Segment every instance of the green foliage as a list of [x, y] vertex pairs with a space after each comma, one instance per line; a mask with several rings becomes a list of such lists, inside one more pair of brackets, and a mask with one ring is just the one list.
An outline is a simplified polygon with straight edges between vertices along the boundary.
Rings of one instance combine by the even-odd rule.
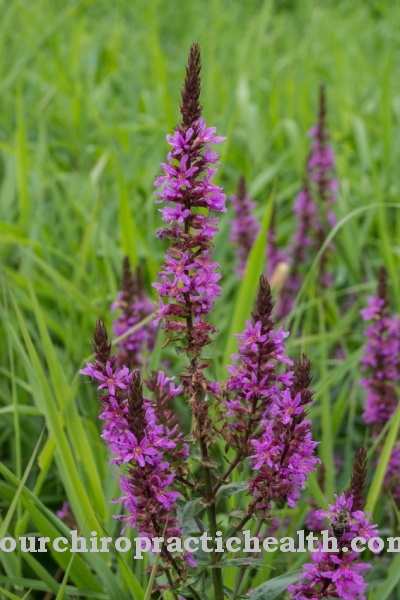
[[[388, 270], [394, 311], [399, 309], [400, 216], [399, 209], [400, 114], [399, 49], [400, 6], [390, 2], [255, 0], [240, 2], [217, 0], [181, 3], [139, 0], [104, 1], [0, 0], [0, 89], [2, 108], [0, 115], [0, 418], [0, 506], [3, 517], [1, 529], [15, 537], [33, 532], [56, 537], [69, 529], [54, 515], [67, 497], [83, 536], [93, 531], [116, 537], [121, 529], [113, 517], [119, 506], [108, 502], [120, 495], [115, 470], [107, 463], [107, 451], [99, 437], [98, 402], [94, 391], [77, 376], [83, 360], [92, 350], [90, 342], [96, 317], [103, 316], [110, 328], [109, 304], [116, 297], [122, 255], [128, 252], [133, 265], [142, 265], [149, 292], [166, 248], [154, 237], [161, 220], [154, 201], [153, 182], [166, 152], [165, 136], [178, 120], [179, 95], [189, 44], [198, 40], [203, 54], [202, 103], [206, 120], [228, 138], [222, 148], [219, 181], [228, 195], [234, 192], [239, 174], [245, 175], [259, 204], [257, 214], [263, 227], [242, 282], [237, 281], [229, 238], [231, 212], [223, 218], [214, 256], [221, 266], [223, 293], [212, 318], [220, 330], [213, 350], [213, 372], [223, 378], [239, 333], [250, 313], [259, 275], [263, 269], [264, 244], [273, 204], [277, 214], [277, 241], [284, 247], [294, 228], [293, 198], [300, 185], [308, 144], [306, 133], [315, 120], [318, 84], [327, 83], [329, 126], [336, 152], [340, 188], [334, 259], [335, 285], [319, 297], [316, 288], [317, 260], [304, 283], [291, 321], [290, 354], [308, 353], [313, 363], [315, 402], [311, 415], [326, 468], [328, 502], [348, 484], [354, 450], [365, 441], [360, 419], [364, 394], [358, 385], [363, 326], [358, 312], [375, 289], [377, 269], [383, 263]], [[54, 554], [44, 558], [22, 553], [0, 554], [0, 594], [8, 598], [37, 598], [50, 591], [58, 598], [140, 599], [151, 594], [143, 563], [112, 551], [108, 554]], [[283, 591], [281, 576], [264, 583], [272, 565], [280, 574], [300, 566], [293, 557], [269, 554], [255, 576], [255, 598], [266, 600]], [[377, 520], [386, 516], [379, 503], [385, 466], [398, 431], [399, 411], [389, 428], [381, 460], [371, 479], [369, 506]], [[397, 556], [384, 576], [371, 574], [376, 599], [398, 598], [400, 568]], [[219, 489], [219, 498], [240, 503], [240, 483]], [[316, 478], [312, 476], [307, 494], [321, 505], [327, 501]], [[224, 572], [226, 587], [234, 589], [238, 569], [226, 560]], [[354, 306], [342, 316], [337, 308], [347, 294], [356, 294]], [[301, 528], [307, 500], [289, 516]], [[199, 514], [201, 506], [189, 506], [183, 512], [187, 520]], [[163, 338], [159, 336], [151, 367], [156, 368]], [[341, 456], [343, 468], [334, 470], [335, 452]], [[335, 356], [337, 347], [347, 355], [344, 363]], [[43, 447], [34, 454], [45, 426]]]

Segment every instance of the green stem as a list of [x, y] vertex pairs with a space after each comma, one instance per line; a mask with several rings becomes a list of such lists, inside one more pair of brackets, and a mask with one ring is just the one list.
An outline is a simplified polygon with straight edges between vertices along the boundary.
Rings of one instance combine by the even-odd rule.
[[[245, 575], [246, 573], [246, 568], [242, 567], [241, 567], [233, 593], [233, 595], [232, 596], [234, 600], [238, 594]], [[263, 522], [263, 520], [260, 520], [254, 533], [254, 536], [257, 537], [260, 533]]]
[[212, 544], [213, 550], [210, 557], [211, 563], [213, 567], [212, 572], [215, 600], [224, 600], [224, 595], [221, 569], [215, 567], [218, 565], [219, 559], [215, 551], [215, 543], [217, 527], [216, 510], [216, 506], [215, 497], [213, 493], [211, 470], [208, 465], [210, 461], [208, 454], [207, 444], [204, 439], [200, 439], [200, 445], [204, 470], [205, 484], [205, 497], [208, 503], [207, 512], [208, 517], [210, 534], [212, 539]]

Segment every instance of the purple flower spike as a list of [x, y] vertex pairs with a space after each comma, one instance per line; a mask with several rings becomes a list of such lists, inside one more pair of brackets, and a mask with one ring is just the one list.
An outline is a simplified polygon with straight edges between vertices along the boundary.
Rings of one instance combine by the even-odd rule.
[[246, 182], [244, 176], [239, 179], [236, 195], [231, 195], [231, 200], [235, 214], [235, 219], [231, 221], [232, 230], [231, 231], [230, 241], [237, 246], [237, 255], [238, 263], [235, 269], [239, 277], [243, 276], [250, 251], [258, 234], [260, 227], [258, 222], [253, 213], [256, 203], [251, 200], [246, 188]]
[[290, 369], [294, 363], [286, 356], [284, 340], [288, 335], [281, 330], [275, 331], [272, 313], [273, 304], [270, 287], [266, 279], [261, 276], [255, 309], [244, 333], [240, 335], [239, 354], [233, 357], [234, 365], [229, 368], [231, 375], [226, 385], [226, 396], [224, 403], [226, 420], [224, 437], [238, 453], [231, 466], [248, 457], [255, 473], [249, 482], [249, 490], [254, 498], [253, 508], [264, 510], [267, 516], [272, 500], [284, 500], [293, 507], [303, 488], [309, 471], [313, 471], [318, 460], [313, 454], [317, 444], [311, 440], [311, 422], [305, 419], [306, 407], [312, 402], [310, 363], [304, 357], [295, 367], [294, 373]]
[[[367, 392], [363, 416], [365, 423], [372, 425], [372, 431], [374, 438], [378, 435], [382, 428], [393, 415], [398, 405], [398, 396], [396, 388], [400, 380], [400, 319], [390, 313], [387, 271], [382, 267], [379, 273], [377, 296], [368, 298], [368, 307], [360, 312], [365, 321], [372, 321], [366, 329], [364, 334], [367, 340], [361, 360], [361, 368], [367, 375], [359, 381]], [[390, 458], [384, 482], [385, 489], [393, 494], [396, 501], [400, 502], [400, 442], [396, 443]]]
[[[320, 86], [318, 122], [312, 128], [309, 133], [311, 140], [311, 148], [307, 164], [307, 170], [304, 180], [303, 186], [296, 199], [294, 209], [296, 216], [297, 227], [289, 247], [286, 260], [290, 263], [291, 267], [282, 290], [276, 312], [279, 319], [288, 315], [292, 309], [304, 275], [305, 269], [316, 256], [324, 242], [329, 231], [337, 223], [333, 208], [337, 195], [338, 183], [333, 174], [334, 166], [334, 154], [329, 142], [329, 135], [326, 125], [326, 101], [324, 87]], [[332, 276], [326, 269], [328, 250], [334, 249], [331, 244], [322, 257], [319, 267], [319, 282], [325, 287], [332, 284]]]
[[316, 515], [319, 519], [328, 516], [331, 525], [337, 521], [338, 513], [344, 510], [348, 512], [348, 523], [345, 528], [344, 534], [338, 542], [339, 552], [323, 552], [321, 543], [319, 546], [319, 551], [311, 554], [312, 563], [303, 565], [303, 572], [297, 584], [288, 586], [291, 600], [318, 600], [331, 597], [347, 600], [365, 600], [365, 590], [367, 586], [360, 572], [371, 567], [369, 563], [360, 563], [360, 554], [354, 551], [343, 552], [344, 547], [348, 548], [351, 541], [358, 536], [363, 537], [368, 540], [379, 535], [375, 525], [371, 525], [362, 510], [365, 500], [363, 495], [366, 473], [366, 454], [362, 447], [356, 454], [351, 481], [350, 488], [340, 496], [335, 495], [335, 504], [329, 506], [329, 511], [317, 511]]
[[247, 321], [244, 333], [236, 335], [241, 341], [239, 345], [239, 353], [232, 356], [233, 364], [227, 368], [231, 375], [226, 384], [227, 397], [223, 404], [227, 410], [226, 415], [229, 419], [227, 424], [226, 437], [230, 445], [238, 449], [244, 457], [252, 455], [254, 449], [250, 441], [265, 415], [270, 409], [277, 396], [280, 387], [290, 384], [293, 372], [284, 370], [280, 373], [282, 367], [291, 367], [293, 363], [286, 355], [284, 339], [289, 335], [281, 330], [275, 331], [272, 314], [273, 304], [270, 287], [265, 277], [261, 276], [255, 309], [252, 314], [252, 319]]
[[217, 232], [218, 217], [216, 213], [225, 212], [225, 196], [214, 180], [219, 162], [217, 153], [211, 150], [209, 144], [221, 143], [225, 138], [216, 135], [215, 127], [208, 127], [202, 117], [199, 100], [200, 90], [200, 50], [198, 44], [192, 44], [182, 94], [181, 110], [182, 120], [172, 135], [166, 137], [171, 148], [166, 163], [161, 165], [165, 173], [156, 180], [155, 185], [161, 185], [162, 189], [156, 192], [158, 203], [165, 205], [160, 210], [163, 219], [168, 225], [158, 231], [158, 237], [169, 241], [165, 262], [153, 286], [158, 290], [159, 298], [156, 322], [160, 321], [167, 338], [166, 344], [178, 341], [180, 353], [186, 355], [188, 363], [180, 378], [196, 424], [193, 430], [193, 439], [209, 439], [213, 428], [205, 397], [206, 392], [217, 393], [218, 386], [207, 381], [203, 370], [210, 364], [202, 356], [203, 349], [212, 342], [212, 335], [218, 330], [209, 322], [209, 315], [220, 292], [218, 265], [213, 259], [214, 248], [213, 239]]
[[[319, 460], [314, 455], [314, 451], [318, 443], [313, 441], [311, 435], [312, 422], [306, 419], [306, 408], [312, 403], [310, 363], [304, 356], [295, 366], [294, 376], [290, 387], [278, 392], [273, 402], [264, 415], [261, 425], [264, 430], [258, 443], [258, 450], [252, 457], [251, 466], [259, 472], [249, 481], [249, 490], [255, 499], [262, 499], [264, 510], [269, 510], [269, 500], [285, 500], [290, 507], [294, 507], [301, 491], [305, 489], [305, 485], [309, 472], [314, 471]], [[253, 445], [255, 440], [250, 440]]]
[[[115, 321], [113, 326], [114, 332], [117, 337], [124, 335], [127, 331], [139, 323], [151, 314], [154, 309], [153, 304], [145, 294], [140, 270], [138, 267], [135, 274], [132, 273], [129, 258], [126, 256], [123, 260], [121, 290], [118, 295], [118, 299], [111, 306], [111, 310], [121, 309], [121, 314]], [[131, 369], [137, 368], [143, 366], [143, 351], [151, 352], [154, 346], [156, 330], [154, 324], [151, 322], [142, 326], [119, 342], [118, 347], [119, 351], [119, 355], [118, 359], [120, 364]]]
[[[114, 457], [110, 462], [120, 465], [129, 465], [126, 474], [120, 476], [120, 485], [123, 495], [117, 502], [123, 502], [126, 512], [117, 518], [133, 528], [137, 527], [142, 535], [150, 538], [161, 535], [165, 528], [165, 534], [169, 536], [182, 535], [174, 513], [180, 493], [169, 489], [173, 485], [176, 474], [169, 457], [181, 462], [183, 456], [187, 456], [187, 452], [182, 451], [181, 435], [174, 426], [170, 429], [159, 421], [157, 414], [157, 405], [143, 396], [142, 384], [138, 370], [131, 372], [126, 368], [119, 369], [115, 356], [110, 355], [111, 348], [103, 322], [99, 319], [94, 333], [95, 365], [90, 364], [80, 372], [88, 375], [94, 380], [100, 383], [102, 410], [100, 417], [104, 424], [102, 438], [108, 445]], [[164, 374], [159, 374], [159, 387], [171, 398], [180, 392]], [[184, 561], [180, 568], [185, 568], [184, 557], [177, 561]]]
[[400, 381], [400, 320], [395, 316], [391, 316], [390, 312], [387, 285], [387, 273], [383, 267], [380, 271], [377, 297], [368, 297], [368, 308], [361, 310], [361, 314], [366, 321], [372, 321], [365, 331], [365, 336], [367, 340], [361, 360], [362, 370], [367, 372], [368, 376], [363, 378], [360, 382], [367, 392], [364, 415], [363, 416], [366, 423], [378, 426], [382, 426], [391, 418], [398, 404], [398, 398], [395, 386]]
[[307, 163], [310, 180], [315, 184], [317, 195], [322, 205], [326, 211], [325, 217], [331, 229], [336, 223], [336, 219], [334, 213], [332, 213], [330, 203], [335, 203], [338, 187], [338, 182], [332, 175], [335, 164], [334, 153], [328, 142], [329, 138], [329, 134], [326, 125], [326, 104], [325, 89], [322, 84], [320, 87], [319, 106], [319, 117], [316, 125], [312, 127], [308, 134], [312, 140], [311, 147], [311, 152]]
[[156, 193], [164, 207], [160, 209], [163, 220], [169, 225], [158, 232], [160, 238], [169, 240], [170, 244], [162, 270], [154, 284], [160, 297], [157, 319], [162, 321], [162, 326], [169, 340], [183, 340], [187, 355], [200, 357], [202, 348], [211, 342], [211, 336], [216, 330], [206, 319], [214, 305], [214, 299], [220, 295], [220, 287], [217, 283], [221, 276], [215, 270], [219, 267], [212, 259], [214, 249], [212, 240], [216, 233], [218, 220], [212, 213], [225, 212], [225, 197], [221, 189], [213, 183], [216, 172], [214, 166], [218, 164], [218, 155], [209, 148], [208, 144], [221, 142], [224, 138], [217, 136], [213, 127], [208, 128], [202, 118], [199, 102], [200, 84], [200, 53], [198, 45], [194, 44], [191, 50], [182, 97], [181, 109], [182, 121], [172, 136], [166, 136], [171, 147], [167, 163], [161, 165], [164, 172], [154, 183], [163, 187]]

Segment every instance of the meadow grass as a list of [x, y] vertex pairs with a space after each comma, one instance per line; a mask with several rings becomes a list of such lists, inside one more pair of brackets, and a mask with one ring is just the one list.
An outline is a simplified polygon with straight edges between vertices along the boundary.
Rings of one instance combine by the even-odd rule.
[[[1, 0], [0, 41], [0, 198], [1, 314], [0, 413], [2, 535], [16, 536], [36, 531], [53, 537], [68, 529], [54, 514], [67, 497], [82, 532], [116, 535], [119, 524], [112, 518], [118, 507], [108, 501], [120, 495], [115, 470], [107, 464], [107, 451], [99, 437], [98, 400], [77, 372], [92, 349], [90, 342], [96, 318], [102, 315], [111, 328], [110, 303], [116, 298], [123, 254], [142, 266], [149, 291], [160, 266], [166, 247], [154, 238], [161, 221], [155, 205], [153, 183], [167, 150], [165, 138], [179, 119], [179, 97], [189, 45], [196, 40], [202, 49], [202, 103], [207, 121], [224, 137], [218, 181], [228, 195], [234, 192], [239, 175], [246, 175], [252, 195], [257, 199], [262, 232], [252, 252], [245, 278], [239, 283], [233, 271], [234, 252], [229, 242], [231, 212], [222, 219], [214, 256], [221, 266], [223, 293], [212, 316], [220, 331], [212, 351], [215, 376], [226, 377], [225, 365], [237, 346], [233, 334], [241, 331], [253, 305], [272, 208], [276, 211], [278, 244], [285, 246], [294, 228], [293, 199], [301, 183], [308, 144], [306, 133], [316, 118], [318, 85], [326, 83], [329, 125], [336, 154], [340, 191], [337, 206], [338, 225], [333, 229], [335, 285], [319, 296], [316, 286], [318, 257], [303, 284], [293, 315], [283, 324], [291, 330], [287, 351], [295, 356], [305, 351], [313, 362], [315, 401], [311, 414], [315, 424], [314, 439], [320, 440], [319, 454], [326, 468], [326, 490], [330, 499], [348, 485], [355, 448], [367, 441], [360, 419], [364, 394], [358, 383], [363, 326], [359, 312], [375, 289], [378, 267], [385, 264], [389, 274], [393, 311], [398, 312], [400, 300], [399, 262], [400, 60], [400, 6], [388, 1], [211, 1], [186, 3], [137, 0], [102, 1]], [[129, 554], [48, 555], [0, 554], [0, 584], [4, 597], [42, 598], [47, 590], [59, 598], [142, 599], [148, 576]], [[374, 569], [369, 598], [383, 600], [400, 597], [400, 556]], [[400, 423], [394, 418], [380, 467], [370, 475], [369, 507], [376, 523], [385, 516], [385, 506], [379, 502], [384, 472]], [[265, 560], [271, 568], [260, 569], [255, 584], [300, 564], [297, 557], [269, 555]], [[315, 477], [311, 476], [307, 495], [326, 503]], [[337, 307], [347, 293], [355, 293], [356, 301], [343, 316]], [[291, 514], [293, 532], [303, 524], [305, 504]], [[338, 451], [344, 460], [340, 471], [334, 470], [334, 456]], [[392, 531], [399, 531], [398, 506], [393, 513]], [[344, 363], [332, 351], [339, 346], [347, 355]], [[236, 572], [227, 568], [227, 586]]]

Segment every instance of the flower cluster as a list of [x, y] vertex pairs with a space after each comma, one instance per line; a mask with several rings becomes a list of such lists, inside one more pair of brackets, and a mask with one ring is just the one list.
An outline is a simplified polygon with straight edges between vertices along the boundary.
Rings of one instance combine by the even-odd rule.
[[146, 387], [152, 392], [152, 397], [155, 413], [158, 423], [164, 427], [170, 441], [176, 443], [171, 453], [171, 449], [165, 453], [170, 462], [174, 464], [175, 472], [186, 473], [186, 461], [189, 452], [187, 444], [183, 444], [182, 441], [184, 434], [180, 427], [176, 413], [174, 412], [172, 403], [174, 398], [182, 392], [182, 385], [175, 386], [173, 377], [166, 376], [164, 372], [160, 370], [152, 372], [149, 378], [145, 380]]
[[253, 469], [257, 471], [256, 475], [250, 479], [249, 490], [255, 498], [259, 499], [267, 510], [269, 500], [285, 500], [290, 507], [294, 507], [296, 501], [300, 496], [300, 492], [305, 489], [305, 484], [309, 472], [315, 470], [315, 466], [319, 461], [313, 454], [318, 443], [313, 441], [311, 431], [312, 425], [311, 421], [306, 419], [306, 407], [310, 405], [312, 400], [312, 394], [309, 387], [311, 381], [309, 360], [303, 358], [296, 364], [293, 379], [291, 386], [278, 393], [273, 404], [266, 412], [260, 424], [262, 435], [259, 439], [252, 439], [251, 442], [254, 447], [254, 453], [251, 457]]
[[[122, 308], [122, 315], [116, 320], [115, 333], [124, 337], [119, 346], [119, 357], [113, 357], [103, 322], [98, 320], [94, 335], [95, 362], [80, 371], [97, 382], [102, 407], [100, 418], [103, 422], [102, 437], [113, 454], [111, 462], [124, 469], [120, 481], [124, 514], [117, 517], [127, 527], [137, 528], [139, 535], [151, 538], [180, 536], [186, 524], [196, 532], [206, 531], [201, 512], [205, 513], [211, 538], [215, 539], [220, 520], [217, 511], [218, 490], [228, 482], [233, 470], [247, 459], [252, 471], [247, 487], [251, 495], [246, 512], [235, 531], [256, 514], [259, 521], [256, 534], [260, 536], [273, 501], [284, 501], [294, 507], [310, 471], [314, 470], [318, 460], [314, 455], [316, 444], [311, 437], [311, 421], [307, 419], [307, 410], [312, 401], [310, 363], [304, 356], [295, 364], [286, 356], [285, 340], [288, 334], [281, 329], [275, 330], [271, 289], [266, 277], [261, 276], [255, 307], [240, 339], [238, 354], [233, 356], [227, 383], [210, 382], [205, 372], [210, 363], [203, 355], [204, 348], [211, 343], [216, 329], [208, 319], [220, 292], [218, 266], [213, 259], [219, 213], [225, 212], [225, 196], [214, 182], [219, 157], [209, 146], [223, 140], [213, 127], [207, 127], [200, 110], [200, 50], [194, 43], [190, 51], [181, 104], [182, 121], [167, 139], [171, 150], [154, 185], [161, 187], [156, 193], [164, 225], [157, 235], [168, 242], [165, 261], [154, 285], [159, 295], [155, 323], [160, 322], [167, 338], [165, 345], [174, 342], [178, 354], [185, 356], [185, 365], [177, 384], [161, 370], [154, 371], [143, 381], [149, 393], [144, 396], [142, 380], [137, 367], [143, 366], [143, 349], [152, 350], [154, 329], [141, 327], [153, 311], [144, 294], [139, 274], [132, 275], [128, 259], [124, 261], [121, 293], [113, 308]], [[164, 572], [165, 580], [158, 588], [168, 585], [177, 596], [205, 597], [198, 585], [206, 588], [209, 579], [187, 578], [186, 566], [196, 566], [191, 556], [175, 558], [164, 545], [157, 575]], [[251, 214], [252, 206], [242, 179], [234, 203], [239, 218], [233, 229], [233, 239], [240, 247], [239, 271], [242, 275], [250, 248], [259, 230], [258, 224]], [[225, 598], [219, 552], [210, 552], [210, 575], [216, 600]], [[186, 398], [192, 419], [190, 434], [185, 438], [173, 407], [179, 394]], [[273, 224], [267, 237], [267, 274], [273, 276], [281, 261]], [[211, 416], [210, 395], [221, 401], [223, 426], [218, 429]], [[236, 454], [233, 459], [226, 454], [215, 460], [218, 434]], [[184, 501], [192, 502], [193, 518], [181, 510]], [[188, 469], [189, 443], [193, 444], [190, 455], [198, 463], [195, 468]], [[219, 467], [223, 460], [228, 465], [224, 474]], [[241, 587], [242, 578], [239, 574], [236, 591]]]
[[185, 351], [191, 358], [200, 356], [202, 348], [211, 342], [210, 336], [216, 329], [205, 319], [213, 308], [215, 298], [220, 295], [220, 287], [217, 283], [221, 276], [216, 272], [218, 265], [212, 260], [214, 247], [212, 241], [217, 231], [218, 218], [213, 216], [213, 212], [225, 212], [225, 196], [220, 188], [213, 183], [218, 162], [218, 154], [210, 150], [210, 143], [219, 143], [225, 139], [216, 135], [214, 126], [208, 129], [201, 115], [199, 102], [200, 84], [200, 56], [198, 46], [194, 44], [191, 51], [181, 103], [182, 122], [171, 136], [166, 137], [171, 148], [166, 164], [161, 164], [164, 174], [156, 179], [155, 185], [163, 187], [157, 194], [165, 205], [160, 211], [163, 219], [168, 225], [158, 232], [159, 239], [169, 239], [169, 247], [166, 254], [166, 260], [158, 277], [159, 282], [153, 284], [160, 296], [156, 321], [162, 320], [162, 326], [169, 338], [183, 341]]
[[393, 414], [398, 404], [398, 398], [395, 385], [400, 379], [400, 322], [398, 317], [390, 314], [389, 302], [387, 286], [387, 273], [383, 267], [380, 271], [377, 297], [368, 297], [368, 307], [360, 311], [365, 321], [372, 321], [365, 331], [365, 336], [367, 340], [361, 360], [363, 371], [368, 371], [369, 377], [362, 378], [360, 382], [367, 392], [363, 418], [367, 424], [382, 426], [388, 421]]
[[[368, 376], [361, 379], [360, 383], [367, 391], [363, 416], [365, 422], [373, 426], [373, 435], [377, 436], [381, 429], [393, 415], [398, 405], [398, 397], [396, 386], [400, 380], [400, 319], [390, 312], [386, 269], [380, 268], [377, 296], [368, 298], [368, 307], [360, 311], [363, 319], [372, 323], [365, 329], [365, 336], [367, 340], [361, 360], [361, 368]], [[385, 478], [385, 486], [395, 494], [395, 498], [400, 499], [400, 477], [399, 473], [400, 457], [400, 443], [397, 443], [389, 462], [388, 468]]]
[[287, 586], [292, 600], [319, 600], [323, 598], [338, 597], [344, 600], [365, 600], [364, 592], [367, 586], [360, 572], [371, 567], [368, 563], [359, 562], [360, 554], [351, 550], [347, 552], [349, 544], [356, 536], [362, 537], [367, 541], [379, 535], [376, 525], [371, 525], [362, 509], [364, 505], [363, 490], [366, 472], [366, 457], [364, 449], [357, 451], [350, 489], [339, 497], [335, 494], [335, 504], [329, 506], [329, 511], [322, 510], [315, 513], [318, 518], [328, 517], [332, 526], [338, 519], [338, 514], [348, 513], [348, 521], [345, 526], [345, 531], [338, 543], [339, 552], [323, 552], [321, 543], [318, 552], [311, 553], [312, 563], [303, 565], [303, 572], [297, 584]]
[[[94, 334], [95, 364], [90, 363], [80, 371], [98, 382], [98, 390], [104, 390], [100, 398], [102, 405], [102, 411], [99, 418], [104, 421], [102, 437], [114, 455], [111, 462], [120, 465], [128, 465], [127, 474], [121, 474], [120, 487], [124, 494], [117, 502], [123, 501], [127, 514], [117, 517], [123, 522], [139, 529], [140, 535], [152, 537], [161, 534], [166, 526], [167, 535], [179, 535], [180, 531], [176, 518], [172, 516], [180, 493], [169, 489], [173, 483], [175, 475], [165, 455], [177, 447], [178, 437], [175, 431], [171, 432], [157, 420], [154, 404], [143, 396], [142, 384], [138, 370], [131, 372], [125, 367], [119, 367], [115, 357], [111, 355], [107, 334], [103, 322], [99, 319]], [[177, 391], [173, 387], [171, 395]]]
[[[149, 352], [153, 349], [155, 338], [155, 326], [151, 321], [142, 326], [138, 324], [147, 317], [153, 313], [153, 304], [146, 295], [144, 291], [140, 269], [138, 267], [135, 274], [132, 273], [129, 258], [126, 256], [123, 261], [121, 284], [121, 290], [118, 294], [118, 298], [111, 306], [111, 310], [121, 309], [121, 314], [114, 322], [113, 329], [116, 336], [118, 337], [127, 335], [118, 343], [119, 354], [118, 359], [120, 365], [133, 369], [143, 366], [143, 358], [142, 353], [145, 348]], [[135, 326], [139, 327], [133, 331], [129, 333], [127, 332]]]
[[261, 277], [255, 309], [244, 333], [238, 336], [241, 341], [238, 355], [234, 356], [234, 366], [229, 368], [231, 375], [226, 385], [227, 397], [224, 402], [227, 420], [234, 417], [232, 421], [228, 420], [225, 426], [225, 437], [230, 445], [236, 448], [240, 458], [249, 457], [256, 474], [250, 479], [249, 488], [259, 507], [268, 512], [271, 500], [284, 499], [292, 507], [304, 486], [307, 475], [318, 461], [312, 454], [317, 444], [311, 440], [311, 422], [305, 419], [305, 407], [311, 403], [312, 395], [309, 386], [311, 382], [309, 361], [303, 359], [296, 364], [294, 372], [288, 369], [294, 364], [286, 355], [284, 340], [287, 336], [281, 329], [275, 331], [272, 313], [273, 304], [269, 285], [265, 278]]
[[331, 204], [336, 201], [338, 186], [338, 182], [332, 175], [335, 164], [334, 154], [332, 149], [328, 142], [329, 134], [326, 125], [326, 103], [324, 87], [320, 86], [319, 115], [317, 123], [311, 129], [308, 134], [312, 140], [311, 145], [311, 152], [307, 164], [310, 181], [316, 186], [316, 194], [324, 209], [325, 213], [325, 218], [331, 229], [336, 223], [336, 218], [331, 209]]
[[[328, 142], [329, 134], [326, 125], [326, 102], [324, 85], [320, 89], [318, 122], [308, 131], [311, 139], [311, 150], [307, 165], [308, 176], [311, 184], [311, 192], [315, 200], [320, 216], [315, 218], [313, 235], [315, 236], [315, 251], [319, 251], [325, 240], [328, 229], [333, 228], [336, 223], [336, 218], [331, 206], [336, 200], [338, 183], [332, 174], [335, 164], [333, 151]], [[332, 275], [326, 271], [327, 252], [324, 252], [319, 267], [320, 281], [325, 287], [332, 284]], [[330, 250], [333, 248], [331, 243]]]
[[260, 228], [259, 224], [254, 214], [255, 202], [251, 200], [246, 188], [246, 182], [243, 176], [239, 180], [236, 194], [230, 197], [235, 213], [235, 218], [231, 222], [231, 230], [230, 241], [237, 246], [237, 253], [238, 263], [235, 269], [239, 277], [243, 277], [249, 254], [257, 236]]
[[[302, 267], [309, 257], [314, 258], [324, 243], [327, 230], [335, 226], [336, 218], [331, 206], [336, 200], [338, 183], [333, 175], [334, 163], [334, 153], [328, 142], [329, 138], [329, 133], [326, 126], [326, 103], [324, 87], [321, 85], [319, 100], [319, 114], [317, 122], [311, 129], [308, 134], [311, 138], [311, 149], [307, 162], [307, 171], [303, 186], [296, 199], [294, 210], [296, 215], [297, 228], [287, 251], [287, 260], [291, 266], [290, 272], [282, 291], [277, 308], [277, 316], [282, 319], [291, 311], [302, 280]], [[325, 286], [331, 285], [332, 280], [331, 274], [326, 271], [327, 252], [321, 259], [319, 270], [319, 281]]]
[[243, 456], [249, 456], [253, 448], [250, 441], [264, 416], [276, 398], [281, 386], [290, 386], [293, 372], [286, 370], [279, 374], [278, 370], [283, 366], [292, 367], [293, 363], [286, 355], [284, 339], [289, 335], [280, 328], [275, 332], [272, 313], [273, 305], [270, 287], [265, 277], [261, 275], [255, 309], [252, 314], [252, 319], [247, 321], [244, 333], [235, 335], [240, 340], [239, 353], [232, 356], [233, 365], [228, 367], [230, 376], [226, 384], [227, 395], [224, 404], [226, 410], [227, 424], [225, 435], [229, 444], [240, 451]]

